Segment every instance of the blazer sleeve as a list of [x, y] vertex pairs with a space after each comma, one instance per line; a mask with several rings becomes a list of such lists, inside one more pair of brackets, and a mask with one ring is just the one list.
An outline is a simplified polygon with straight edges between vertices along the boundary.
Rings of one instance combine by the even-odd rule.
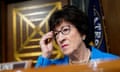
[[51, 65], [52, 63], [50, 59], [40, 56], [39, 56], [37, 60], [37, 63], [35, 64], [35, 68], [41, 67], [45, 67]]

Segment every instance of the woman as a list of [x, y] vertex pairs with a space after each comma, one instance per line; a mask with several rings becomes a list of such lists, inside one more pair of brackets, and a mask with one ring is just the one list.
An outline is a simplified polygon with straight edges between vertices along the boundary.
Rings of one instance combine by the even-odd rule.
[[[64, 6], [62, 10], [55, 11], [51, 16], [49, 20], [49, 24], [50, 28], [51, 31], [46, 34], [41, 38], [40, 43], [41, 48], [42, 52], [42, 55], [38, 57], [37, 63], [36, 63], [35, 67], [44, 67], [48, 66], [52, 64], [60, 65], [63, 64], [86, 63], [92, 60], [97, 59], [117, 59], [118, 57], [114, 55], [102, 52], [91, 46], [89, 46], [89, 42], [91, 41], [92, 37], [92, 31], [88, 28], [90, 28], [88, 22], [88, 18], [82, 11], [77, 8], [73, 6]], [[51, 40], [54, 39], [56, 39], [55, 40], [61, 49], [62, 53], [63, 51], [64, 57], [60, 59], [58, 59], [53, 60], [49, 59], [49, 58], [52, 52], [53, 48]], [[46, 41], [49, 39], [49, 42]]]

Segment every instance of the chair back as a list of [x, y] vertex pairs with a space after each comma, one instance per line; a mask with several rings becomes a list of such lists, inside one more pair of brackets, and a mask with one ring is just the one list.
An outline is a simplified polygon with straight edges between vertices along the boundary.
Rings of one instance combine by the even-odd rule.
[[0, 71], [7, 70], [11, 70], [21, 68], [31, 68], [32, 66], [32, 61], [31, 60], [27, 60], [25, 61], [13, 62], [4, 63], [0, 63]]

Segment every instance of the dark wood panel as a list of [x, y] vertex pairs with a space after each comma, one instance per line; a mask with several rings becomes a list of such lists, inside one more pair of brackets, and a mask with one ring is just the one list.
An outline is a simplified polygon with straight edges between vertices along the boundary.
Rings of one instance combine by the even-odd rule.
[[116, 54], [120, 56], [120, 49], [119, 44], [120, 46], [119, 42], [120, 44], [119, 40], [120, 42], [120, 3], [119, 5], [120, 1], [120, 0], [113, 0], [115, 1], [111, 0], [102, 0], [102, 3], [105, 17], [105, 21], [106, 29], [107, 33], [108, 41], [110, 52]]
[[[50, 3], [50, 5], [52, 4], [56, 4], [52, 6], [52, 7], [55, 6], [59, 6], [60, 2], [61, 1], [63, 5], [67, 4], [67, 0], [45, 0], [46, 1], [41, 0], [37, 0], [33, 1], [28, 1], [17, 3], [8, 4], [7, 7], [8, 5], [7, 14], [8, 12], [7, 17], [8, 18], [7, 21], [8, 21], [7, 24], [8, 25], [7, 28], [8, 28], [7, 33], [8, 34], [7, 37], [7, 43], [6, 41], [7, 48], [6, 52], [9, 53], [5, 56], [7, 56], [7, 59], [5, 60], [9, 61], [20, 60], [25, 59], [26, 56], [26, 59], [29, 58], [28, 56], [31, 56], [31, 60], [32, 58], [33, 60], [32, 56], [36, 56], [41, 52], [36, 52], [40, 50], [38, 47], [38, 43], [39, 45], [38, 41], [37, 43], [34, 41], [38, 40], [37, 41], [39, 40], [33, 37], [30, 38], [30, 36], [28, 39], [26, 33], [23, 33], [27, 31], [28, 30], [25, 30], [29, 28], [23, 28], [26, 26], [23, 26], [28, 24], [31, 22], [29, 21], [29, 23], [25, 22], [24, 22], [25, 20], [22, 21], [22, 20], [21, 18], [21, 23], [24, 24], [21, 26], [20, 23], [19, 19], [20, 14], [19, 14], [20, 12], [22, 16], [23, 15], [24, 16], [23, 20], [24, 18], [28, 19], [29, 20], [29, 18], [27, 16], [25, 17], [24, 14], [27, 14], [29, 12], [32, 12], [32, 9], [31, 9], [26, 12], [25, 10], [24, 12], [24, 9], [22, 10], [18, 10], [18, 8], [22, 8], [28, 7], [32, 6], [30, 7], [37, 5], [37, 6], [38, 9], [33, 9], [33, 13], [36, 10], [42, 10], [37, 12], [40, 12], [44, 9], [41, 7], [45, 6], [43, 4], [45, 4], [49, 6]], [[32, 28], [30, 29], [33, 29], [33, 31], [37, 30], [36, 24], [35, 26], [34, 24], [28, 29]], [[34, 44], [37, 44], [30, 47], [29, 43], [30, 44], [32, 45], [33, 43], [31, 42], [34, 42]], [[29, 50], [25, 50], [25, 48], [32, 48]], [[25, 39], [22, 39], [21, 37], [21, 35], [24, 35], [24, 37], [22, 36]], [[42, 5], [44, 6], [42, 6], [39, 8], [38, 8], [39, 6], [38, 5]], [[20, 30], [22, 31], [18, 30], [22, 28], [22, 29], [26, 29], [24, 30]], [[17, 17], [15, 18], [13, 20], [13, 17]], [[57, 2], [59, 1], [59, 5]], [[43, 11], [47, 10], [49, 9], [46, 9]], [[34, 62], [36, 59], [38, 58], [34, 59]], [[21, 28], [19, 28], [20, 26], [22, 27]], [[20, 42], [24, 42], [23, 43], [22, 45], [22, 43]], [[41, 37], [40, 34], [39, 37]], [[25, 42], [27, 43], [25, 45]], [[32, 54], [33, 52], [34, 54], [34, 55]], [[46, 5], [45, 8], [47, 7]], [[52, 9], [51, 7], [49, 8]], [[31, 27], [34, 26], [33, 28]], [[33, 32], [28, 32], [31, 33]], [[18, 11], [19, 13], [17, 13]], [[38, 24], [40, 24], [39, 22]], [[15, 24], [15, 28], [14, 26]], [[36, 35], [35, 37], [37, 37]], [[23, 57], [24, 55], [24, 59]], [[15, 9], [17, 10], [14, 10]], [[26, 10], [28, 9], [25, 9]], [[32, 39], [33, 38], [35, 39]], [[35, 49], [36, 48], [38, 49]], [[21, 52], [22, 51], [24, 52]], [[21, 41], [22, 40], [21, 39], [23, 40]]]

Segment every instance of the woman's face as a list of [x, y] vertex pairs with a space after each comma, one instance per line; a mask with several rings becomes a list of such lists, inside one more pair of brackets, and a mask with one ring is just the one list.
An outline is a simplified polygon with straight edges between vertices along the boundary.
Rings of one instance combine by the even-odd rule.
[[71, 23], [64, 21], [58, 26], [57, 25], [54, 31], [54, 33], [56, 40], [62, 51], [65, 55], [69, 55], [79, 48], [80, 48], [80, 47], [83, 42], [83, 35], [80, 35], [78, 31], [75, 26], [74, 27]]

